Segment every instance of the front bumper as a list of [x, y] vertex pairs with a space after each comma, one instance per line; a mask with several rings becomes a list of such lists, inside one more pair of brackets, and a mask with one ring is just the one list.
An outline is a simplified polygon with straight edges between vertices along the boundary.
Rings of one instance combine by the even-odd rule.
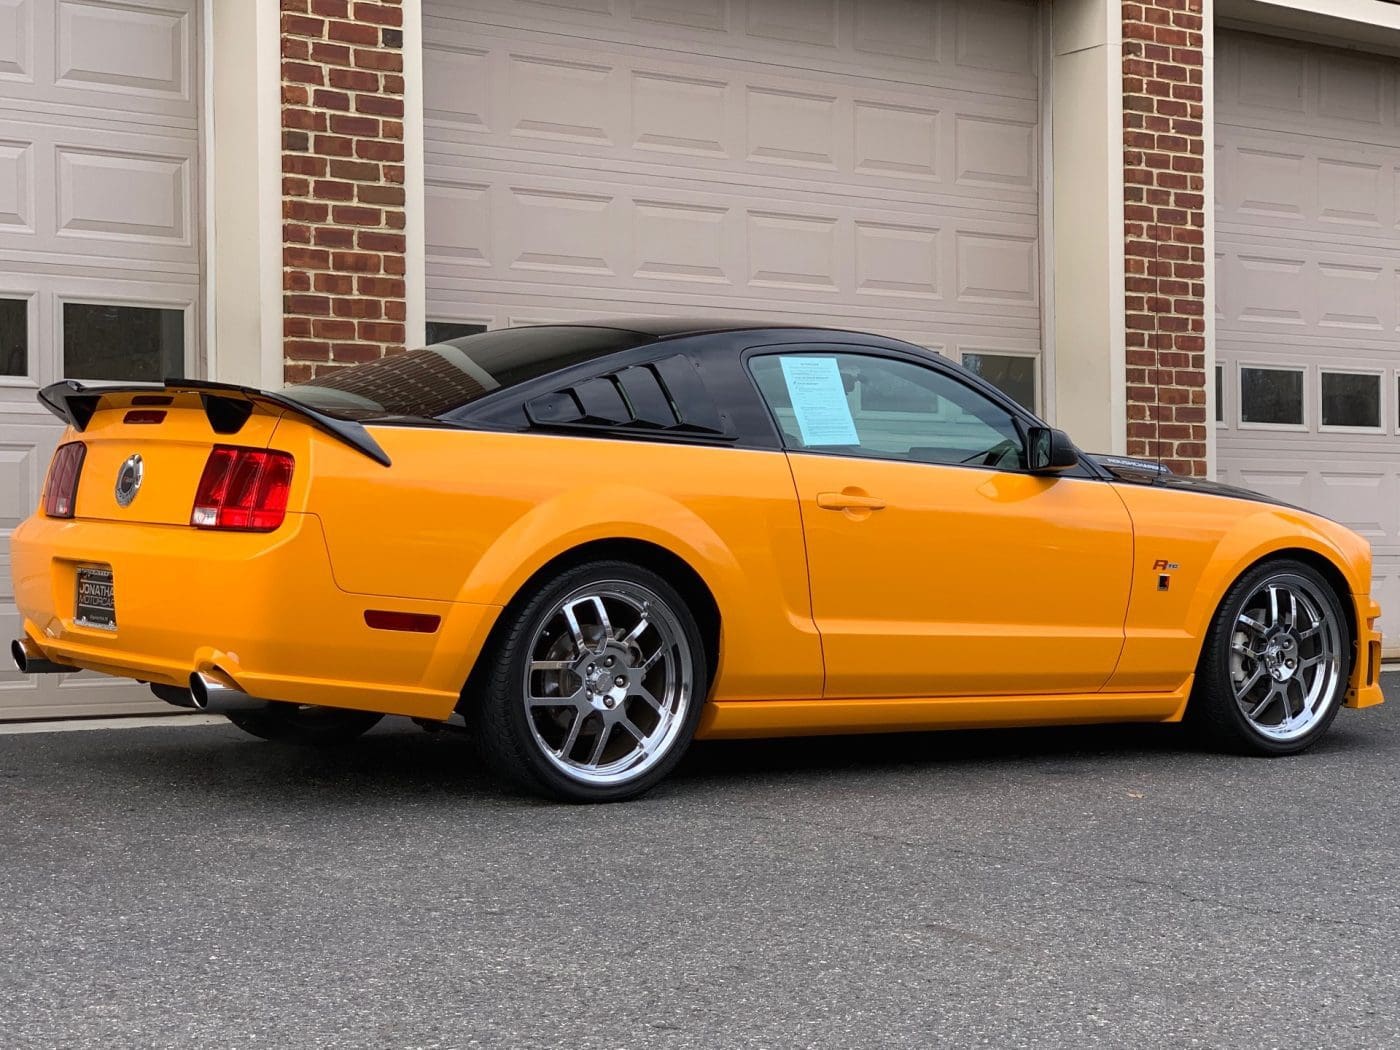
[[[313, 514], [291, 514], [282, 528], [271, 534], [210, 532], [187, 527], [31, 517], [14, 532], [11, 545], [15, 600], [23, 616], [25, 636], [52, 662], [147, 682], [186, 687], [192, 673], [211, 673], [262, 699], [359, 709], [445, 720], [455, 708], [470, 669], [499, 610], [491, 606], [355, 594], [335, 583], [320, 522]], [[117, 627], [113, 632], [74, 622], [77, 566], [110, 565], [113, 575]], [[367, 608], [440, 615], [440, 628], [432, 635], [372, 629], [364, 621]]]
[[1364, 708], [1384, 703], [1384, 698], [1380, 684], [1382, 653], [1382, 633], [1375, 627], [1381, 613], [1380, 605], [1368, 596], [1358, 596], [1356, 600], [1356, 616], [1358, 628], [1357, 657], [1345, 705], [1354, 708]]

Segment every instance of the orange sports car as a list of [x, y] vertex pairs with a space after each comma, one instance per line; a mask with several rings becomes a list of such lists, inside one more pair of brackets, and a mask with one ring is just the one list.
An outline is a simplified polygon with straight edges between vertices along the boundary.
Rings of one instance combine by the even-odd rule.
[[102, 386], [62, 381], [39, 396], [70, 427], [51, 463], [41, 504], [12, 536], [12, 568], [25, 633], [11, 647], [21, 671], [54, 674], [81, 668], [141, 680], [171, 704], [219, 712], [257, 737], [309, 742], [346, 740], [393, 713], [431, 725], [462, 715], [494, 768], [528, 788], [559, 799], [601, 801], [633, 797], [665, 777], [693, 739], [1071, 723], [1192, 721], [1214, 744], [1255, 754], [1293, 754], [1316, 742], [1341, 708], [1379, 704], [1380, 640], [1368, 542], [1337, 523], [1245, 491], [1176, 476], [1139, 461], [1089, 455], [984, 381], [935, 354], [892, 338], [828, 329], [648, 320], [532, 327], [483, 333], [336, 372], [277, 393], [208, 382]]

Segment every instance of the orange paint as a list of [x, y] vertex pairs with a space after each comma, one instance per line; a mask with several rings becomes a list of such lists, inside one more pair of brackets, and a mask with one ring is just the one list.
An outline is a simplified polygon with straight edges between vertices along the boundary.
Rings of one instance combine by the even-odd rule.
[[[1360, 635], [1348, 704], [1379, 703], [1369, 546], [1349, 530], [1310, 514], [1248, 501], [1069, 477], [1041, 477], [986, 469], [594, 438], [379, 426], [370, 429], [393, 461], [387, 469], [293, 417], [259, 407], [235, 437], [214, 435], [195, 395], [177, 394], [160, 425], [122, 421], [133, 396], [111, 398], [83, 433], [64, 436], [88, 445], [73, 521], [31, 516], [12, 536], [13, 576], [25, 632], [50, 660], [153, 682], [184, 685], [192, 671], [217, 672], [255, 696], [441, 719], [449, 716], [497, 618], [539, 569], [585, 544], [618, 540], [658, 547], [686, 562], [708, 587], [721, 614], [719, 662], [701, 735], [730, 736], [1180, 718], [1205, 630], [1226, 589], [1251, 563], [1279, 551], [1301, 551], [1329, 565], [1345, 580]], [[286, 522], [267, 534], [204, 531], [189, 526], [192, 496], [212, 444], [281, 449], [296, 460]], [[119, 626], [113, 633], [73, 622], [76, 567], [111, 565]], [[138, 450], [145, 461], [145, 484], [129, 507], [118, 507], [111, 490], [123, 459]], [[436, 632], [374, 629], [365, 622], [367, 608], [441, 623]]]

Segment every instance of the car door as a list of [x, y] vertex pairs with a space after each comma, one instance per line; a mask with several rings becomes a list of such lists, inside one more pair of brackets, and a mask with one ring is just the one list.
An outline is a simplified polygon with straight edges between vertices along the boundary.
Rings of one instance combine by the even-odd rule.
[[782, 431], [801, 506], [814, 618], [822, 640], [826, 674], [824, 695], [831, 698], [1067, 694], [1097, 691], [1110, 678], [1122, 649], [1134, 542], [1130, 517], [1113, 487], [1080, 468], [1078, 476], [1034, 475], [1025, 470], [1023, 426], [1008, 408], [946, 367], [844, 345], [758, 353], [749, 359], [750, 370]]

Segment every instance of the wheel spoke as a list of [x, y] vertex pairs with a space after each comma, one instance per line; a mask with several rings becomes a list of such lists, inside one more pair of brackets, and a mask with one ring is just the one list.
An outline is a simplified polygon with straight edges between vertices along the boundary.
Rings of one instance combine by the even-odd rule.
[[1265, 674], [1263, 666], [1256, 666], [1249, 678], [1235, 687], [1235, 692], [1238, 699], [1244, 700], [1249, 692]]
[[588, 760], [587, 765], [597, 766], [600, 762], [607, 743], [611, 734], [612, 724], [605, 722], [600, 729], [593, 749]]
[[588, 647], [574, 609], [573, 603], [563, 607], [562, 612], [574, 643], [576, 652], [581, 656], [585, 655], [591, 651]]
[[1257, 659], [1258, 654], [1245, 643], [1241, 641], [1232, 641], [1230, 649], [1234, 652], [1252, 659]]
[[1278, 593], [1277, 585], [1268, 587], [1269, 603], [1269, 611], [1270, 621], [1272, 625], [1278, 625], [1280, 621]]
[[646, 616], [642, 616], [638, 623], [622, 640], [623, 645], [635, 645], [640, 637], [650, 625]]
[[[637, 740], [639, 744], [645, 745], [647, 737], [625, 714], [617, 719], [617, 724], [623, 728]], [[645, 746], [641, 749], [645, 752]]]
[[572, 671], [577, 661], [561, 660], [539, 660], [531, 662], [530, 671], [535, 672]]
[[[610, 621], [602, 598], [595, 595], [588, 599], [596, 609], [602, 631], [602, 638], [604, 641], [613, 639], [613, 633]], [[600, 642], [600, 651], [602, 646]]]
[[644, 675], [667, 653], [667, 647], [663, 644], [658, 650], [643, 662], [636, 670], [639, 675]]
[[1253, 721], [1261, 717], [1272, 703], [1277, 694], [1273, 689], [1270, 689], [1263, 701], [1258, 704], [1254, 709], [1250, 711], [1248, 717]]
[[639, 686], [633, 694], [649, 706], [659, 715], [664, 716], [665, 710], [661, 702], [654, 697], [649, 690]]
[[576, 710], [565, 742], [558, 753], [559, 757], [567, 759], [576, 745], [581, 728], [587, 717], [587, 712], [581, 710]]
[[1237, 619], [1237, 623], [1242, 626], [1258, 635], [1263, 636], [1267, 634], [1267, 629], [1264, 625], [1247, 614], [1241, 613]]
[[529, 708], [550, 707], [556, 708], [563, 707], [573, 707], [578, 708], [584, 701], [584, 690], [580, 689], [570, 694], [551, 697], [532, 695], [526, 696], [526, 703]]
[[1290, 609], [1287, 624], [1290, 630], [1295, 630], [1298, 620], [1298, 598], [1296, 592], [1290, 589], [1289, 592]]
[[1312, 714], [1315, 706], [1315, 699], [1310, 702], [1310, 695], [1311, 691], [1303, 685], [1301, 681], [1295, 678], [1289, 683], [1298, 685], [1299, 695], [1299, 717]]

